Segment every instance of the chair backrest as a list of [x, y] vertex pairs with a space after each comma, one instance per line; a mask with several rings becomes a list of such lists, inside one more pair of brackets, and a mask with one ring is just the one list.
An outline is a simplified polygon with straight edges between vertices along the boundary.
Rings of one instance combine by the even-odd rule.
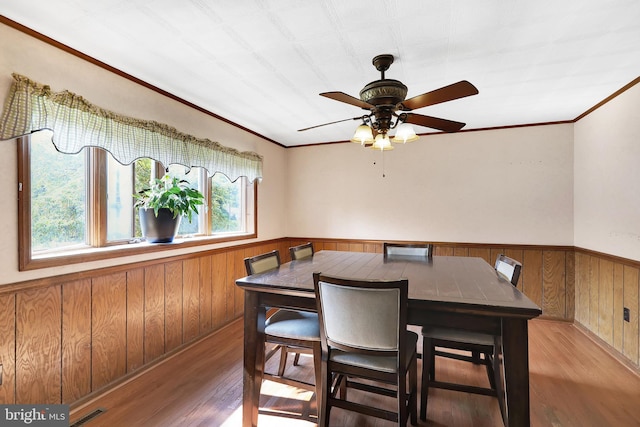
[[326, 276], [319, 273], [313, 273], [314, 283], [323, 349], [336, 348], [344, 351], [377, 355], [400, 355], [405, 347], [407, 319], [408, 279], [390, 280], [358, 280]]
[[280, 258], [278, 249], [270, 252], [250, 257], [244, 259], [247, 275], [257, 274], [277, 268], [280, 266]]
[[516, 286], [518, 282], [522, 267], [521, 263], [502, 254], [499, 254], [496, 260], [495, 267], [496, 272], [501, 276], [512, 283], [512, 285]]
[[433, 252], [434, 244], [404, 244], [383, 242], [383, 252], [385, 257], [390, 256], [396, 255], [403, 256], [419, 256], [431, 258], [433, 256]]
[[314, 252], [313, 246], [311, 242], [308, 243], [292, 247], [289, 248], [290, 254], [292, 260], [298, 260], [306, 258], [313, 256]]

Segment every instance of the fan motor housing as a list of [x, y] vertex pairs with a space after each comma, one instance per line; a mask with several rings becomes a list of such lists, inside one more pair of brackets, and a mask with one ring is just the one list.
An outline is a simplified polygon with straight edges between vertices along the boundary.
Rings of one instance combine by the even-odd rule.
[[377, 107], [382, 106], [394, 106], [403, 101], [404, 101], [408, 90], [406, 86], [398, 80], [388, 79], [380, 79], [372, 82], [366, 85], [360, 92], [360, 98], [361, 100]]

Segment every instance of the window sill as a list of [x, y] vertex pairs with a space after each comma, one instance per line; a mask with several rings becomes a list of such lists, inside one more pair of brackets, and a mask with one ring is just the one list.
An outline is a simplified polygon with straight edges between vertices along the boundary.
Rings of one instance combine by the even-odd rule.
[[97, 248], [86, 248], [68, 251], [53, 252], [34, 256], [26, 260], [21, 260], [19, 271], [27, 271], [66, 265], [132, 256], [200, 246], [257, 238], [257, 233], [241, 234], [219, 236], [203, 236], [187, 238], [176, 238], [172, 243], [156, 243], [140, 242]]

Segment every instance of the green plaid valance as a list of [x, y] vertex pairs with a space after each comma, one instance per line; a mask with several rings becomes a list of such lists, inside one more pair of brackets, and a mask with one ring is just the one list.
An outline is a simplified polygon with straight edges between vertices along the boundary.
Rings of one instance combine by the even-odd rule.
[[14, 79], [0, 121], [0, 140], [13, 139], [39, 130], [48, 129], [53, 131], [53, 141], [58, 151], [70, 154], [78, 153], [84, 146], [100, 147], [111, 153], [116, 160], [124, 164], [129, 164], [139, 158], [147, 157], [160, 162], [166, 167], [172, 164], [206, 168], [211, 176], [218, 172], [222, 173], [234, 182], [239, 176], [245, 176], [251, 181], [262, 177], [262, 157], [255, 152], [241, 152], [207, 139], [201, 139], [180, 132], [174, 128], [158, 122], [141, 120], [120, 115], [93, 105], [80, 96], [67, 91], [52, 92], [49, 86], [36, 83], [25, 77], [14, 73]]

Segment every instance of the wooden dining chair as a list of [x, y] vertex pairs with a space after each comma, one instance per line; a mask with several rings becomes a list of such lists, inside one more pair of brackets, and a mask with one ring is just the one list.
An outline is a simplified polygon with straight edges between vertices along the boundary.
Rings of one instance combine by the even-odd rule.
[[434, 245], [429, 243], [430, 244], [407, 244], [384, 242], [383, 245], [383, 253], [385, 257], [392, 256], [420, 256], [430, 258], [433, 256]]
[[313, 245], [310, 241], [308, 243], [295, 246], [289, 248], [290, 255], [292, 260], [297, 260], [309, 258], [314, 255], [314, 250]]
[[[313, 276], [319, 317], [322, 352], [321, 372], [322, 392], [318, 425], [328, 427], [331, 408], [336, 407], [396, 422], [400, 426], [406, 426], [408, 418], [413, 426], [417, 424], [417, 365], [416, 350], [417, 334], [407, 331], [408, 293], [408, 283], [407, 279], [391, 280], [359, 280], [333, 277], [314, 272]], [[348, 400], [348, 391], [351, 388], [396, 398], [397, 410], [392, 412], [375, 406]]]
[[[446, 327], [422, 327], [423, 355], [420, 419], [426, 420], [428, 397], [429, 388], [438, 388], [471, 393], [494, 396], [498, 398], [500, 408], [504, 418], [505, 406], [502, 387], [501, 369], [499, 363], [501, 353], [499, 331], [494, 334], [496, 335]], [[435, 356], [460, 360], [485, 365], [490, 387], [481, 387], [442, 381], [437, 381], [435, 374]], [[522, 267], [521, 263], [500, 253], [497, 258], [494, 268], [498, 276], [516, 286], [519, 278]], [[471, 355], [452, 352], [446, 350], [460, 350], [472, 353]]]
[[[319, 377], [320, 369], [320, 356], [321, 352], [318, 317], [316, 313], [286, 309], [277, 309], [274, 313], [265, 320], [265, 342], [275, 345], [275, 349], [264, 358], [268, 360], [275, 352], [280, 351], [280, 360], [277, 375], [264, 372], [264, 378], [286, 384], [304, 388], [315, 392], [315, 384], [290, 379], [284, 376], [288, 352], [295, 352], [298, 359], [300, 353], [312, 354], [316, 381]], [[249, 257], [244, 260], [246, 269], [248, 275], [258, 274], [278, 268], [280, 264], [279, 251], [275, 250], [267, 253]]]
[[[430, 259], [433, 257], [434, 245], [430, 243], [416, 244], [395, 243], [387, 242], [383, 242], [383, 253], [385, 259], [396, 256], [412, 256]], [[422, 359], [422, 351], [421, 326], [409, 325], [407, 329], [416, 333], [419, 334], [418, 349], [419, 349], [417, 355], [418, 359]]]

